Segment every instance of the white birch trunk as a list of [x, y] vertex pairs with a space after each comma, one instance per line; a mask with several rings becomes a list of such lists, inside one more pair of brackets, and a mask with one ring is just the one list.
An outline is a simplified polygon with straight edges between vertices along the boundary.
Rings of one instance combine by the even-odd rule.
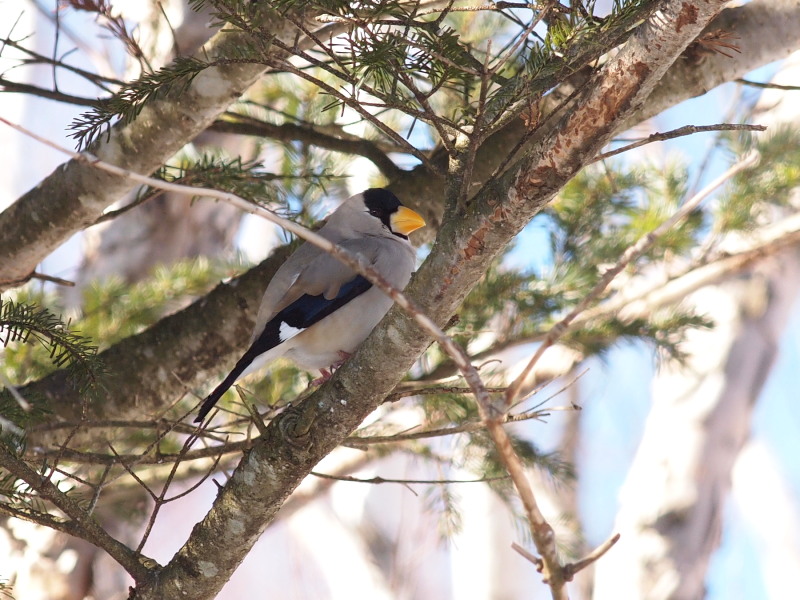
[[686, 366], [670, 365], [663, 369], [653, 383], [653, 406], [645, 427], [643, 439], [623, 488], [615, 530], [623, 536], [617, 546], [597, 564], [594, 599], [623, 598], [694, 600], [703, 598], [706, 573], [710, 557], [719, 544], [725, 500], [731, 488], [731, 470], [749, 435], [752, 409], [769, 374], [800, 283], [800, 255], [794, 252], [774, 258], [736, 281], [699, 291], [692, 299], [701, 310], [706, 309], [716, 322], [715, 330], [692, 335], [690, 357]]
[[[750, 435], [752, 411], [770, 373], [800, 288], [800, 251], [792, 247], [719, 286], [704, 288], [689, 298], [701, 312], [705, 312], [715, 320], [714, 331], [695, 332], [686, 348], [691, 353], [685, 368], [670, 363], [653, 381], [653, 406], [646, 424], [643, 439], [620, 495], [620, 508], [614, 528], [623, 536], [615, 548], [598, 563], [594, 600], [626, 598], [649, 600], [697, 600], [704, 597], [708, 564], [721, 539], [723, 510], [731, 488], [732, 471]], [[798, 118], [786, 93], [767, 92], [761, 97], [758, 123], [767, 123]], [[800, 55], [795, 55], [773, 82], [790, 84], [800, 69]], [[786, 523], [796, 522], [798, 516], [784, 512], [779, 519]], [[779, 536], [782, 556], [787, 556], [786, 536]], [[738, 490], [753, 490], [753, 482], [743, 485], [740, 476]], [[790, 563], [799, 564], [795, 546]]]

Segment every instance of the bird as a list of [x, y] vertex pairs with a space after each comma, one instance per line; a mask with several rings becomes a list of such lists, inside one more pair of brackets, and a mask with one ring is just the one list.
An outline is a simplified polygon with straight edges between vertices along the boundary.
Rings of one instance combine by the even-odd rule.
[[[321, 371], [324, 378], [330, 377], [329, 370], [338, 366], [354, 352], [388, 311], [393, 302], [384, 292], [322, 249], [307, 242], [299, 247], [276, 272], [268, 285], [261, 301], [249, 347], [223, 381], [204, 400], [194, 422], [202, 422], [224, 393], [256, 364], [262, 366], [281, 356], [291, 359], [302, 368]], [[410, 233], [426, 225], [418, 213], [403, 205], [391, 191], [383, 188], [370, 188], [347, 199], [330, 215], [318, 234], [348, 251], [361, 256], [396, 289], [402, 290], [409, 281], [415, 266], [415, 252], [407, 237]]]

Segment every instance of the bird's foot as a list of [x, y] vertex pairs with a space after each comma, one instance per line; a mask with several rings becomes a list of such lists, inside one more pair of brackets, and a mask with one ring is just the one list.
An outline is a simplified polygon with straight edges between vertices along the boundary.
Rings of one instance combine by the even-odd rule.
[[315, 379], [310, 382], [310, 386], [320, 386], [331, 378], [333, 374], [333, 372], [326, 369], [320, 369], [321, 377]]
[[331, 365], [328, 369], [320, 369], [321, 377], [313, 380], [310, 385], [315, 386], [320, 386], [331, 378], [336, 370], [348, 359], [352, 356], [352, 354], [341, 350], [337, 352], [342, 359]]

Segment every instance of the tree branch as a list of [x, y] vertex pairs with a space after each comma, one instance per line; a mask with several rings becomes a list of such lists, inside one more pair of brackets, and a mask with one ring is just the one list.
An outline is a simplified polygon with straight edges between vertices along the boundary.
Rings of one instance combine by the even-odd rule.
[[104, 101], [86, 97], [81, 97], [54, 90], [50, 90], [29, 84], [12, 81], [4, 77], [0, 76], [0, 86], [2, 86], [0, 92], [13, 93], [22, 93], [43, 98], [54, 100], [62, 103], [83, 106], [96, 106]]
[[666, 132], [660, 132], [654, 133], [645, 138], [616, 149], [597, 155], [592, 162], [604, 160], [611, 157], [657, 141], [663, 141], [702, 132], [721, 131], [765, 131], [768, 127], [760, 125], [738, 124], [718, 124], [716, 125], [700, 126], [688, 125]]
[[151, 576], [151, 569], [145, 566], [146, 561], [154, 562], [134, 552], [129, 548], [109, 535], [91, 516], [80, 507], [79, 503], [68, 496], [47, 478], [38, 473], [12, 454], [5, 445], [0, 444], [0, 466], [16, 477], [26, 482], [41, 498], [50, 502], [66, 514], [74, 525], [72, 533], [104, 550], [126, 570], [139, 584]]
[[300, 141], [304, 143], [339, 152], [363, 156], [368, 159], [390, 180], [402, 177], [404, 173], [379, 147], [376, 143], [360, 138], [346, 139], [321, 132], [310, 126], [303, 126], [292, 123], [286, 123], [277, 125], [246, 116], [229, 114], [223, 119], [217, 120], [211, 125], [210, 129], [218, 132], [263, 137], [284, 141]]
[[[24, 282], [40, 261], [73, 234], [94, 222], [108, 206], [134, 187], [133, 181], [99, 171], [81, 161], [70, 161], [56, 169], [53, 173], [0, 214], [0, 253], [4, 258], [0, 268], [0, 291]], [[126, 125], [121, 121], [112, 127], [109, 134], [92, 145], [91, 152], [99, 158], [137, 172], [150, 173], [159, 167], [189, 141], [205, 129], [264, 72], [265, 66], [257, 64], [238, 63], [204, 69], [180, 93], [180, 103], [170, 95], [152, 100], [145, 105], [136, 119]], [[239, 57], [244, 41], [239, 33], [223, 27], [198, 53], [205, 60], [222, 60]], [[267, 21], [272, 28], [271, 33], [278, 36], [286, 33], [287, 24], [273, 13]]]
[[633, 245], [626, 250], [615, 265], [607, 270], [592, 289], [570, 313], [550, 329], [534, 355], [515, 381], [510, 385], [506, 393], [506, 406], [511, 406], [530, 372], [546, 350], [566, 333], [574, 320], [593, 302], [598, 299], [615, 277], [631, 263], [647, 251], [657, 240], [690, 214], [718, 187], [738, 173], [756, 163], [759, 157], [756, 153], [752, 153], [734, 165], [694, 196], [681, 205], [680, 209], [651, 232], [643, 236]]

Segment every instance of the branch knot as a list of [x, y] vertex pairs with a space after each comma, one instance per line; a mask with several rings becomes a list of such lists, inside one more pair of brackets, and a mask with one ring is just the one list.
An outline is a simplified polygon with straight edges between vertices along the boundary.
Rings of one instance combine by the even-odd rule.
[[310, 436], [310, 430], [314, 420], [313, 415], [309, 416], [298, 407], [288, 406], [277, 418], [277, 425], [283, 439], [291, 446], [300, 449], [309, 449], [311, 445]]

